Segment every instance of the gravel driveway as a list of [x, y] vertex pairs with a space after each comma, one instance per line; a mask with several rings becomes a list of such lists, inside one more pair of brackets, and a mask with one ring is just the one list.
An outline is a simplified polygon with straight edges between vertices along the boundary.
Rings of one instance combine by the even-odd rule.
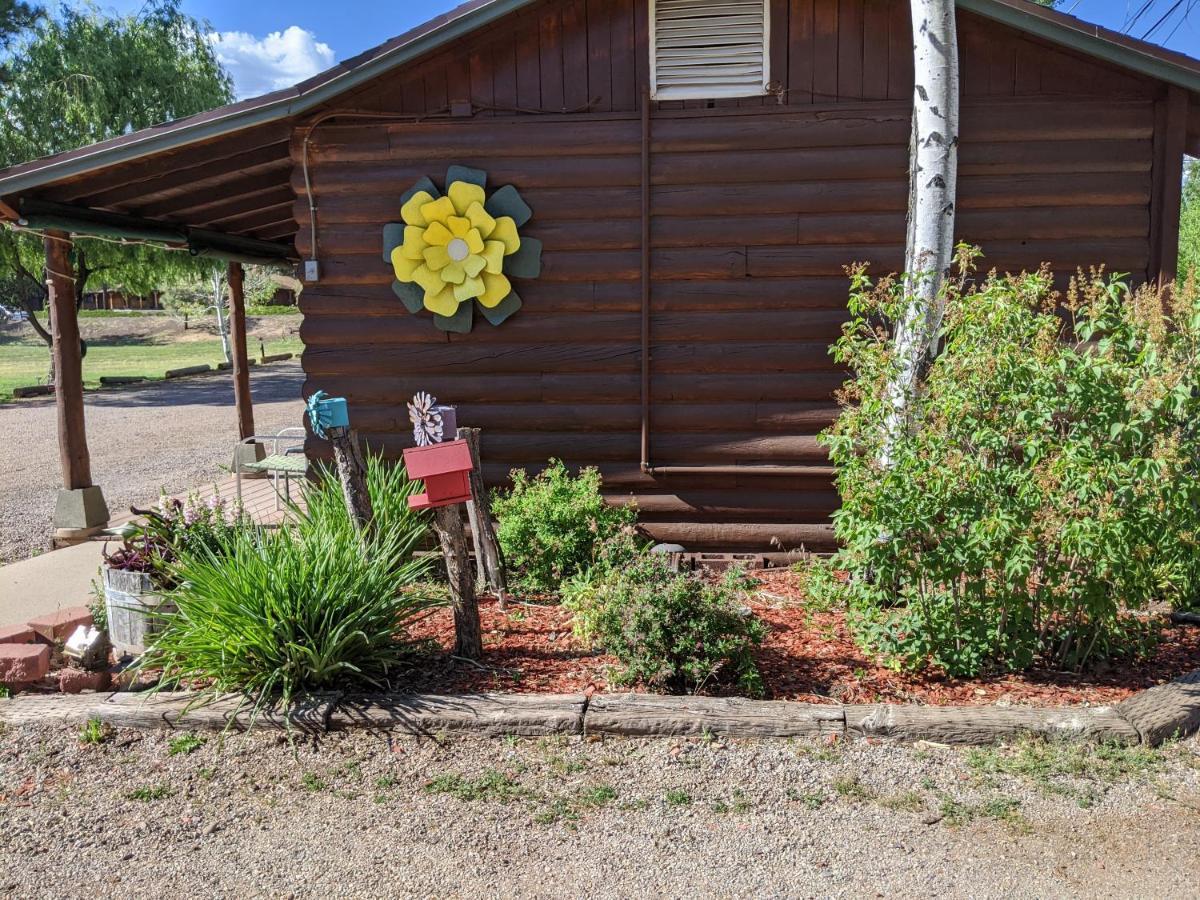
[[941, 747], [854, 743], [506, 739], [483, 740], [456, 736], [418, 742], [362, 733], [335, 735], [292, 749], [277, 735], [210, 737], [198, 748], [180, 733], [110, 732], [101, 744], [81, 744], [78, 727], [10, 727], [0, 738], [0, 895], [59, 897], [687, 897], [942, 896], [967, 897], [1196, 897], [1200, 888], [1200, 747], [1195, 740], [1157, 752], [1136, 750], [1120, 757], [1073, 757], [1061, 764], [1075, 773], [995, 774], [966, 752]]
[[[85, 394], [87, 432], [93, 481], [101, 486], [112, 513], [154, 500], [163, 488], [172, 494], [223, 476], [220, 466], [228, 466], [238, 437], [231, 375], [218, 374]], [[17, 560], [48, 547], [52, 532], [52, 515], [61, 477], [58, 459], [55, 405], [51, 400], [0, 405], [0, 432], [7, 436], [0, 444], [0, 563]], [[270, 433], [302, 422], [301, 388], [305, 377], [296, 361], [252, 369], [251, 380], [257, 432]]]

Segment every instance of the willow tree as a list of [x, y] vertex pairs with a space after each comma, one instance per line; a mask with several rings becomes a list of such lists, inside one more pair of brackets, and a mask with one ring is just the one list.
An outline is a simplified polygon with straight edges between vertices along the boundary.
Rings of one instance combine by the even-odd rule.
[[904, 311], [893, 338], [897, 369], [888, 391], [892, 408], [882, 462], [888, 465], [894, 441], [907, 424], [908, 409], [919, 388], [925, 372], [936, 353], [944, 308], [944, 283], [953, 259], [959, 132], [959, 75], [954, 0], [910, 0], [913, 38], [914, 81], [910, 160], [908, 223], [905, 260]]
[[[58, 17], [43, 17], [26, 37], [18, 39], [6, 64], [7, 82], [0, 91], [0, 168], [57, 153], [223, 105], [232, 99], [232, 85], [205, 36], [206, 26], [181, 12], [179, 0], [150, 0], [137, 15], [109, 17], [92, 7], [64, 8]], [[119, 287], [130, 293], [147, 293], [167, 282], [210, 268], [213, 263], [150, 247], [79, 238], [71, 251], [77, 306], [90, 286]], [[52, 335], [33, 313], [44, 304], [45, 289], [43, 242], [40, 237], [7, 227], [0, 234], [0, 304], [28, 310], [30, 325], [50, 347]]]

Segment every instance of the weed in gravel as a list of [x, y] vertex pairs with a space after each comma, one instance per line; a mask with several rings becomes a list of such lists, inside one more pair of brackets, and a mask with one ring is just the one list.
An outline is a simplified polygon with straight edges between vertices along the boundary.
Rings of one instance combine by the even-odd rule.
[[1020, 812], [1020, 801], [1006, 797], [997, 796], [978, 803], [967, 803], [948, 797], [942, 799], [940, 811], [947, 825], [957, 827], [966, 825], [978, 819], [988, 819], [1006, 823], [1015, 830], [1026, 833], [1032, 829], [1028, 821]]
[[309, 772], [302, 777], [302, 783], [305, 789], [311, 792], [319, 792], [325, 790], [327, 786], [325, 782], [318, 776], [315, 773]]
[[810, 809], [815, 810], [820, 808], [828, 799], [826, 795], [820, 793], [808, 792], [800, 792], [793, 788], [789, 788], [786, 793], [787, 798], [793, 801], [802, 803]]
[[606, 806], [618, 797], [617, 791], [609, 785], [599, 785], [594, 787], [581, 790], [578, 795], [577, 799], [582, 806], [596, 808]]
[[675, 789], [665, 792], [664, 799], [668, 806], [676, 807], [689, 806], [693, 801], [691, 796], [685, 791], [678, 789]]
[[649, 808], [650, 804], [648, 800], [640, 798], [639, 799], [629, 800], [620, 804], [618, 808], [624, 811], [643, 811]]
[[106, 742], [111, 736], [113, 731], [111, 727], [97, 718], [90, 718], [81, 729], [79, 733], [79, 741], [84, 744], [97, 745]]
[[0, 699], [8, 699], [11, 695], [10, 689], [4, 685], [0, 685]]
[[915, 791], [906, 791], [906, 792], [880, 797], [877, 802], [882, 807], [896, 811], [918, 812], [925, 808], [925, 802], [919, 793]]
[[969, 750], [966, 755], [967, 765], [982, 776], [1001, 774], [1022, 778], [1035, 784], [1043, 793], [1072, 800], [1081, 808], [1090, 808], [1100, 800], [1108, 786], [1124, 780], [1146, 779], [1160, 771], [1165, 763], [1161, 751], [1141, 746], [1127, 746], [1109, 743], [1091, 746], [1036, 738], [1026, 738], [1013, 745]]
[[160, 784], [153, 786], [143, 786], [133, 790], [126, 795], [126, 799], [135, 801], [146, 802], [152, 802], [164, 799], [172, 795], [173, 791], [170, 787], [164, 784]]
[[802, 745], [796, 748], [797, 755], [803, 758], [809, 758], [818, 762], [836, 762], [839, 758], [839, 754], [837, 750], [832, 747], [815, 747]]
[[198, 773], [200, 778], [205, 781], [211, 781], [216, 775], [217, 771], [216, 767], [205, 767], [200, 769]]
[[462, 801], [491, 801], [505, 803], [515, 801], [527, 796], [529, 792], [514, 781], [509, 775], [493, 770], [489, 770], [476, 778], [466, 778], [457, 774], [445, 774], [436, 777], [425, 785], [425, 792], [433, 794], [448, 794]]
[[979, 773], [998, 773], [1023, 777], [1035, 781], [1064, 777], [1081, 778], [1111, 784], [1130, 777], [1151, 775], [1162, 769], [1165, 760], [1160, 752], [1143, 746], [1127, 746], [1109, 743], [1094, 746], [1035, 738], [1028, 738], [1008, 746], [971, 749], [966, 754], [967, 765]]
[[206, 742], [205, 738], [192, 734], [185, 734], [170, 741], [168, 748], [168, 752], [170, 756], [183, 755], [189, 755], [202, 747]]
[[833, 784], [835, 792], [840, 796], [857, 801], [865, 801], [874, 799], [876, 795], [874, 791], [862, 783], [857, 776], [837, 778]]
[[399, 783], [397, 777], [390, 775], [385, 775], [377, 778], [374, 783], [376, 788], [380, 790], [389, 789]]

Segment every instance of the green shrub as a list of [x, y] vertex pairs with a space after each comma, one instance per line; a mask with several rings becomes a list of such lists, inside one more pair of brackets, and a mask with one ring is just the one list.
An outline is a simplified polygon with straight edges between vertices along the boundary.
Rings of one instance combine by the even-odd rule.
[[976, 287], [949, 286], [941, 346], [894, 442], [889, 466], [879, 463], [892, 409], [885, 388], [897, 365], [888, 333], [903, 308], [902, 292], [892, 280], [873, 287], [861, 270], [854, 275], [850, 320], [833, 354], [854, 373], [842, 393], [843, 412], [823, 437], [831, 451], [843, 504], [833, 519], [843, 549], [832, 564], [848, 571], [853, 626], [862, 644], [902, 666], [933, 666], [955, 675], [1024, 668], [1036, 663], [1078, 668], [1094, 657], [1142, 651], [1152, 631], [1125, 614], [1160, 599], [1179, 604], [1196, 596], [1200, 558], [1200, 434], [1200, 298], [1191, 286], [1177, 291], [1169, 308], [1163, 295], [1094, 273], [1080, 278], [1065, 299], [1052, 292], [1049, 272], [989, 277]]
[[560, 460], [551, 460], [545, 470], [532, 479], [522, 470], [513, 470], [511, 476], [513, 487], [509, 492], [498, 492], [491, 503], [498, 522], [497, 536], [507, 564], [524, 587], [534, 590], [555, 590], [562, 581], [588, 569], [593, 564], [596, 545], [636, 522], [636, 510], [632, 505], [616, 506], [606, 504], [600, 492], [601, 478], [596, 468], [585, 468], [574, 478]]
[[751, 653], [767, 633], [765, 626], [737, 603], [736, 573], [716, 584], [695, 573], [673, 573], [666, 557], [644, 553], [624, 565], [599, 572], [589, 584], [576, 580], [562, 602], [574, 613], [576, 635], [615, 656], [619, 665], [612, 678], [617, 683], [641, 682], [675, 693], [697, 693], [721, 683], [736, 683], [743, 692], [753, 695], [762, 694], [762, 683]]
[[412, 646], [405, 638], [406, 628], [436, 602], [413, 585], [427, 574], [428, 561], [412, 558], [412, 550], [425, 534], [424, 520], [414, 516], [390, 518], [365, 547], [351, 525], [344, 506], [318, 500], [299, 524], [273, 530], [243, 527], [219, 553], [205, 547], [183, 553], [173, 569], [179, 585], [169, 596], [178, 611], [163, 615], [163, 631], [142, 663], [163, 668], [162, 686], [199, 683], [208, 696], [230, 691], [246, 693], [258, 706], [277, 696], [286, 702], [306, 691], [336, 688], [386, 688], [398, 667], [411, 655]]

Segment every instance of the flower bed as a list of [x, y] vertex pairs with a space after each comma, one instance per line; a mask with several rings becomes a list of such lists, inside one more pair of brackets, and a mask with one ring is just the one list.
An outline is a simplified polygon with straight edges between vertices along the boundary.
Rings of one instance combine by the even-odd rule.
[[[960, 679], [928, 674], [900, 673], [873, 661], [855, 645], [847, 628], [844, 612], [808, 612], [794, 572], [780, 569], [757, 573], [759, 587], [748, 599], [748, 606], [769, 626], [769, 634], [755, 654], [766, 687], [766, 699], [854, 703], [888, 702], [945, 705], [984, 705], [1002, 702], [1040, 706], [1076, 704], [1108, 705], [1200, 667], [1200, 627], [1167, 627], [1150, 660], [1106, 664], [1083, 674], [1037, 670], [988, 678]], [[483, 598], [480, 605], [486, 655], [481, 667], [452, 659], [445, 653], [418, 663], [416, 669], [404, 676], [405, 690], [439, 692], [494, 690], [525, 692], [566, 692], [610, 689], [604, 674], [615, 659], [588, 649], [572, 635], [570, 612], [559, 605], [514, 603], [503, 614], [493, 599]], [[447, 649], [454, 641], [450, 610], [440, 609], [414, 627], [412, 637], [431, 639]]]

